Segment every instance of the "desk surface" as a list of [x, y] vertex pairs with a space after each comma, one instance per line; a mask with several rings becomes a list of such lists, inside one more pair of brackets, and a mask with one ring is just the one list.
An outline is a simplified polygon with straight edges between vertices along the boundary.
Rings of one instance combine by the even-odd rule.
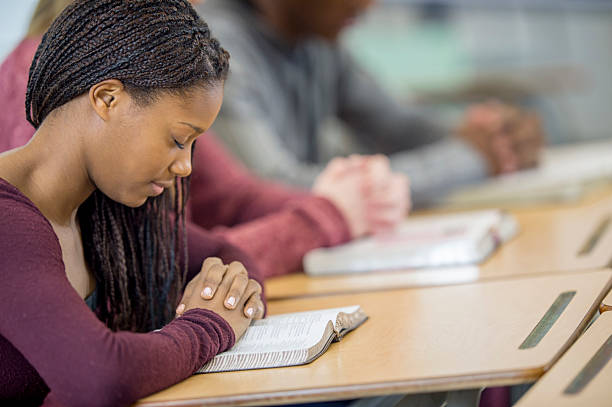
[[568, 406], [583, 406], [595, 407], [611, 406], [610, 384], [612, 383], [612, 361], [610, 357], [612, 350], [612, 311], [601, 315], [551, 369], [533, 387], [518, 403], [516, 407], [526, 407], [551, 405], [561, 407]]
[[[336, 344], [317, 360], [308, 365], [296, 367], [198, 375], [140, 401], [145, 406], [207, 405], [265, 405], [372, 396], [381, 394], [426, 392], [528, 382], [538, 379], [573, 341], [594, 313], [612, 283], [612, 270], [598, 270], [577, 275], [568, 273], [452, 286], [409, 289], [338, 296], [269, 302], [269, 314], [274, 314], [359, 304], [371, 318], [365, 324]], [[535, 347], [524, 349], [519, 348], [561, 293], [575, 291], [575, 295], [548, 332]]]
[[601, 312], [612, 311], [612, 289], [604, 299], [601, 306], [600, 310]]
[[478, 268], [411, 270], [319, 277], [309, 277], [300, 273], [270, 279], [266, 283], [266, 294], [268, 299], [292, 298], [301, 296], [371, 291], [377, 289], [455, 284], [483, 280], [505, 278], [536, 273], [584, 270], [607, 267], [612, 259], [612, 194], [577, 207], [528, 210], [521, 210], [514, 213], [520, 226], [520, 232], [515, 238], [503, 245], [486, 261]]

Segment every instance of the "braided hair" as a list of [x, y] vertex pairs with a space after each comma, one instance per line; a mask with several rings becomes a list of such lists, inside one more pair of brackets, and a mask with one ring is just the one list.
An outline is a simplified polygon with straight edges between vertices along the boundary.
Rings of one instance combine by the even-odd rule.
[[[164, 92], [186, 97], [192, 92], [220, 84], [226, 79], [229, 65], [229, 55], [211, 35], [209, 29], [186, 0], [76, 0], [61, 13], [44, 35], [32, 62], [26, 96], [26, 117], [36, 129], [50, 113], [76, 97], [88, 92], [91, 86], [108, 79], [119, 79], [137, 103], [143, 106], [156, 100]], [[80, 207], [77, 214], [81, 232], [86, 261], [96, 281], [95, 304], [97, 316], [113, 330], [148, 331], [162, 326], [172, 318], [184, 283], [187, 264], [187, 252], [184, 209], [188, 190], [188, 178], [176, 178], [174, 191], [167, 191], [137, 208], [130, 208], [112, 200], [97, 189]]]

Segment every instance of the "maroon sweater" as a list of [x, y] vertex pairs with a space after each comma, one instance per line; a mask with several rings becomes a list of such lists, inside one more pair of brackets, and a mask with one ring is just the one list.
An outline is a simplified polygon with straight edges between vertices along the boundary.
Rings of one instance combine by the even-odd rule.
[[[72, 287], [66, 277], [59, 241], [48, 221], [29, 199], [9, 183], [0, 179], [0, 354], [0, 405], [40, 405], [45, 398], [45, 405], [80, 406], [117, 406], [128, 405], [140, 398], [169, 386], [191, 375], [214, 355], [231, 347], [234, 342], [233, 330], [226, 321], [212, 311], [200, 309], [190, 310], [157, 332], [145, 333], [113, 332], [100, 322]], [[249, 259], [220, 239], [206, 234], [200, 229], [195, 229], [197, 244], [193, 249], [194, 255], [190, 262], [190, 278], [199, 270], [203, 256], [217, 256], [230, 259], [241, 259], [248, 264]], [[193, 240], [193, 230], [188, 232], [189, 241]]]
[[[189, 209], [194, 223], [208, 229], [213, 228], [214, 233], [223, 237], [249, 255], [264, 277], [289, 273], [301, 269], [302, 256], [310, 250], [322, 246], [332, 246], [348, 241], [350, 234], [345, 219], [335, 206], [326, 199], [314, 196], [308, 192], [290, 188], [281, 184], [265, 181], [250, 174], [246, 168], [238, 163], [210, 134], [203, 134], [198, 140], [194, 158]], [[29, 67], [39, 42], [38, 38], [26, 38], [11, 53], [0, 66], [0, 153], [27, 144], [35, 131], [25, 118], [25, 98]]]

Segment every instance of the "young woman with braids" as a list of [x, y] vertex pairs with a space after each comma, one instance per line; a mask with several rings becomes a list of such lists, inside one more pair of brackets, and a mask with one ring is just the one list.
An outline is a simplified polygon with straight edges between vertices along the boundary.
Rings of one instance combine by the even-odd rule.
[[[263, 278], [300, 270], [303, 255], [313, 248], [340, 244], [354, 237], [393, 225], [405, 216], [409, 206], [406, 177], [390, 173], [387, 160], [382, 157], [363, 158], [361, 163], [357, 160], [337, 159], [318, 180], [312, 191], [294, 189], [278, 183], [268, 182], [254, 176], [234, 159], [209, 132], [198, 139], [198, 148], [194, 150], [193, 168], [187, 219], [220, 235], [250, 255]], [[34, 133], [34, 128], [26, 120], [24, 108], [28, 69], [41, 37], [53, 20], [72, 0], [40, 0], [33, 15], [27, 36], [8, 57], [0, 67], [0, 152], [27, 144]], [[365, 195], [359, 185], [364, 180], [372, 185]], [[366, 201], [368, 210], [363, 210]]]
[[261, 286], [248, 278], [244, 265], [235, 261], [225, 266], [218, 256], [231, 261], [242, 254], [223, 241], [186, 226], [184, 209], [191, 169], [191, 150], [197, 136], [210, 126], [220, 109], [229, 57], [186, 0], [77, 0], [65, 9], [42, 39], [31, 66], [26, 97], [26, 116], [37, 132], [27, 145], [0, 155], [0, 163], [0, 399], [1, 405], [122, 406], [186, 378], [217, 353], [227, 349], [243, 334], [252, 318], [262, 317]]

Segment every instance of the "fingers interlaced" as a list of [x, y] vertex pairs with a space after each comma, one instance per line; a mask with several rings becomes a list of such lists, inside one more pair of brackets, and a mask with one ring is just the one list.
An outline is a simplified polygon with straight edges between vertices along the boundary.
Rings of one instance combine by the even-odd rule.
[[244, 266], [238, 262], [232, 262], [228, 268], [228, 278], [229, 287], [223, 304], [229, 309], [235, 309], [242, 298], [248, 285], [249, 280], [247, 272]]
[[257, 281], [253, 280], [249, 280], [244, 296], [245, 300], [244, 309], [244, 315], [248, 318], [261, 318], [263, 315], [263, 303], [261, 299], [261, 295], [262, 289], [260, 285]]
[[222, 263], [214, 263], [204, 272], [201, 293], [202, 298], [206, 299], [210, 299], [214, 296], [223, 280], [224, 276], [228, 269], [228, 266], [223, 265]]

